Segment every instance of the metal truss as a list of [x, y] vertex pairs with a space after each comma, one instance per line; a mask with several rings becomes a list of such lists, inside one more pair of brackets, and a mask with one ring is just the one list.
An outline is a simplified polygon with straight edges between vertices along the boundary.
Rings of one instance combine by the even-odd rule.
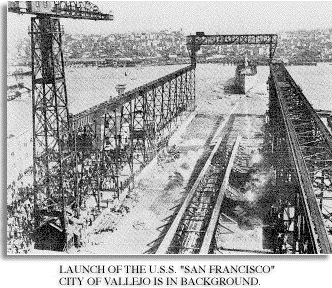
[[243, 44], [252, 45], [269, 45], [269, 57], [271, 62], [277, 46], [277, 38], [278, 38], [276, 34], [255, 34], [233, 35], [205, 35], [204, 32], [197, 32], [196, 35], [187, 36], [187, 46], [191, 57], [192, 63], [196, 63], [196, 52], [200, 49], [202, 45], [245, 45]]
[[[36, 225], [38, 226], [41, 220], [38, 216], [42, 210], [47, 214], [60, 211], [64, 214], [66, 204], [66, 200], [70, 200], [69, 194], [70, 184], [67, 180], [70, 178], [67, 172], [70, 165], [70, 152], [68, 144], [69, 134], [68, 104], [65, 80], [64, 65], [61, 43], [62, 28], [58, 19], [37, 17], [31, 19], [31, 29], [30, 33], [31, 37], [32, 53], [32, 98], [33, 120], [33, 153], [34, 161], [33, 165]], [[65, 226], [64, 220], [62, 225]]]
[[[31, 28], [29, 34], [31, 35], [32, 83], [33, 137], [33, 167], [34, 189], [34, 216], [36, 229], [51, 219], [56, 219], [57, 228], [63, 235], [64, 239], [62, 248], [66, 249], [67, 239], [68, 214], [72, 217], [79, 216], [79, 210], [86, 195], [90, 193], [97, 194], [101, 185], [99, 179], [102, 166], [100, 158], [105, 158], [105, 147], [102, 148], [103, 153], [101, 157], [98, 149], [101, 136], [95, 125], [70, 125], [62, 48], [62, 38], [63, 30], [58, 19], [53, 17], [63, 17], [77, 19], [104, 20], [113, 20], [113, 16], [109, 14], [104, 14], [99, 11], [98, 7], [87, 1], [58, 1], [46, 3], [42, 7], [38, 1], [11, 1], [8, 6], [8, 12], [21, 13], [38, 15], [31, 19]], [[84, 177], [84, 171], [88, 171], [89, 177]], [[85, 154], [90, 150], [89, 157]]]
[[[134, 176], [142, 170], [152, 159], [161, 148], [165, 146], [175, 127], [176, 122], [180, 120], [184, 112], [194, 108], [195, 96], [194, 86], [195, 82], [195, 71], [194, 66], [189, 66], [127, 92], [119, 98], [112, 99], [73, 116], [71, 125], [76, 145], [77, 165], [81, 165], [78, 179], [93, 179], [89, 181], [81, 181], [79, 186], [82, 191], [93, 191], [99, 204], [100, 198], [99, 193], [112, 192], [115, 198], [121, 198], [132, 188]], [[77, 142], [90, 143], [83, 152], [77, 148]], [[82, 169], [81, 163], [91, 163], [86, 169]]]
[[102, 13], [98, 7], [94, 4], [89, 1], [48, 1], [45, 6], [42, 4], [46, 4], [40, 1], [8, 1], [8, 11], [11, 12], [21, 14], [32, 14], [41, 16], [46, 17], [69, 18], [74, 19], [97, 20], [104, 20], [109, 21], [114, 19], [113, 15], [109, 13]]
[[[271, 75], [269, 80], [270, 100], [270, 116], [274, 132], [273, 149], [275, 153], [275, 157], [280, 159], [275, 161], [277, 181], [277, 187], [284, 190], [283, 200], [284, 212], [289, 215], [284, 217], [285, 225], [293, 238], [293, 253], [321, 253], [328, 254], [332, 252], [331, 245], [332, 221], [332, 136], [290, 75], [282, 63], [271, 64]], [[291, 160], [291, 165], [287, 165], [287, 158]]]
[[228, 146], [224, 141], [223, 137], [219, 137], [205, 164], [175, 217], [165, 236], [159, 246], [156, 252], [158, 254], [209, 254], [213, 249], [214, 243], [214, 237], [221, 208], [235, 158], [242, 138], [238, 136], [232, 145]]
[[52, 10], [55, 14], [56, 17], [60, 17], [76, 19], [99, 20], [113, 20], [114, 18], [112, 14], [108, 14], [102, 13], [98, 7], [94, 4], [89, 1], [54, 1], [54, 7]]

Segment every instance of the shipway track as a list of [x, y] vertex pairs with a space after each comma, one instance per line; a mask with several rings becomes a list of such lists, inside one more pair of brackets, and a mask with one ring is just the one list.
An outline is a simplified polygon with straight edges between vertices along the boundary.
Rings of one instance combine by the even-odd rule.
[[223, 200], [228, 187], [228, 182], [233, 166], [241, 160], [247, 148], [247, 139], [252, 138], [248, 134], [248, 129], [252, 124], [251, 118], [243, 115], [237, 116], [233, 115], [223, 123], [226, 123], [220, 134], [216, 133], [216, 137], [211, 141], [211, 146], [212, 150], [209, 157], [183, 203], [175, 218], [167, 232], [156, 253], [159, 254], [204, 254], [213, 253], [213, 243]]

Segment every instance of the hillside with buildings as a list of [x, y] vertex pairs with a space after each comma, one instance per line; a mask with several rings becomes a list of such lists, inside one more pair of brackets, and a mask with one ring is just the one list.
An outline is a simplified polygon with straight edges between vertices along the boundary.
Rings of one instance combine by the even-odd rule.
[[[66, 64], [77, 63], [82, 63], [103, 65], [108, 64], [121, 63], [125, 65], [131, 62], [135, 64], [139, 63], [146, 64], [172, 64], [189, 62], [188, 54], [186, 44], [186, 35], [182, 30], [178, 31], [163, 30], [158, 32], [150, 32], [101, 35], [77, 35], [65, 34], [63, 38], [64, 48], [64, 56]], [[320, 29], [308, 31], [301, 30], [297, 31], [283, 32], [279, 33], [278, 44], [275, 57], [282, 60], [287, 64], [304, 64], [320, 62], [332, 62], [332, 28], [323, 30]], [[259, 60], [266, 61], [269, 47], [260, 46], [236, 45], [234, 46], [203, 46], [197, 54], [199, 62], [231, 62], [236, 61], [249, 51], [249, 55], [254, 55]], [[14, 64], [27, 64], [30, 60], [30, 46], [29, 39], [27, 38], [20, 42], [14, 50], [8, 51], [10, 55], [9, 60], [13, 59]]]

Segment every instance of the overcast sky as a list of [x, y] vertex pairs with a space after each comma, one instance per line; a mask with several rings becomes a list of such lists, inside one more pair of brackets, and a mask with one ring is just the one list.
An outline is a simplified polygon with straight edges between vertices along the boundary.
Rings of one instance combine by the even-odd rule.
[[[300, 2], [296, 1], [286, 2], [220, 2], [195, 2], [189, 1], [181, 2], [171, 1], [167, 2], [157, 1], [150, 2], [128, 1], [123, 2], [93, 1], [103, 12], [114, 11], [114, 21], [90, 21], [61, 19], [61, 22], [64, 26], [65, 32], [69, 33], [98, 34], [106, 34], [133, 31], [154, 31], [164, 29], [183, 29], [188, 34], [203, 31], [207, 33], [273, 33], [288, 30], [325, 28], [332, 28], [332, 1], [318, 2]], [[26, 37], [31, 15], [19, 15], [8, 13], [8, 41], [11, 42], [20, 37]]]

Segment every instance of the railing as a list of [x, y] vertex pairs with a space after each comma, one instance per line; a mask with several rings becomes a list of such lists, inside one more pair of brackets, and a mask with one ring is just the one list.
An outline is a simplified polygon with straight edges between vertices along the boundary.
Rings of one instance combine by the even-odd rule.
[[[296, 177], [300, 192], [299, 195], [300, 201], [292, 203], [295, 207], [297, 218], [294, 219], [294, 236], [298, 246], [303, 246], [303, 239], [310, 238], [310, 242], [312, 247], [312, 253], [320, 253], [329, 254], [332, 252], [331, 245], [328, 234], [332, 232], [331, 203], [332, 186], [327, 184], [332, 182], [332, 136], [324, 125], [315, 111], [303, 94], [282, 63], [271, 64], [270, 93], [271, 100], [269, 108], [279, 110], [274, 112], [275, 118], [281, 118], [273, 123], [282, 123], [286, 133], [279, 141], [286, 141], [293, 168], [292, 174]], [[305, 249], [295, 248], [297, 252], [308, 253]], [[304, 221], [307, 228], [301, 229], [300, 221]], [[281, 126], [275, 129], [283, 129]]]

